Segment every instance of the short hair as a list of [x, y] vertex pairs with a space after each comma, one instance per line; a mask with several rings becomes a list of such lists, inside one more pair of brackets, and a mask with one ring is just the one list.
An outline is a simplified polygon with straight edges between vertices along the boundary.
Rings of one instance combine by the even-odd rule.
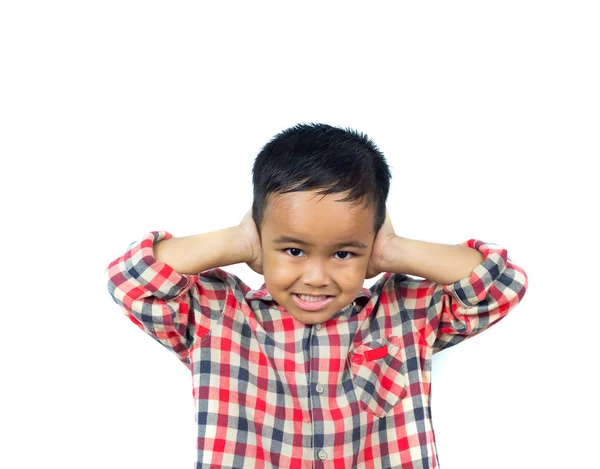
[[374, 233], [376, 234], [384, 223], [386, 215], [386, 205], [391, 179], [391, 172], [384, 155], [367, 135], [348, 127], [344, 129], [321, 123], [300, 123], [279, 133], [263, 146], [255, 159], [252, 171], [253, 191], [252, 215], [260, 234], [268, 198], [271, 194], [275, 194], [322, 189], [318, 194], [324, 195], [349, 191], [348, 195], [339, 201], [361, 203], [373, 207], [374, 217]]

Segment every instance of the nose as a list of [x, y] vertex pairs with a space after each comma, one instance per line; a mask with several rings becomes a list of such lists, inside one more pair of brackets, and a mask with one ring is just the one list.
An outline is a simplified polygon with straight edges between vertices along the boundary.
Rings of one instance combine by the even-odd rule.
[[305, 263], [305, 269], [303, 273], [303, 283], [312, 287], [317, 288], [321, 287], [328, 286], [330, 282], [328, 273], [324, 262], [317, 258], [315, 258], [310, 260]]

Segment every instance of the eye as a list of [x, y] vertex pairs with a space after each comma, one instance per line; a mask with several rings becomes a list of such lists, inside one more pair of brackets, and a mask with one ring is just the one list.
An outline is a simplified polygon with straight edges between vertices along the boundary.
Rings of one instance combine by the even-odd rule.
[[[346, 251], [339, 251], [335, 254], [339, 254], [341, 253], [346, 255], [342, 257], [340, 258], [342, 259], [346, 259], [350, 258], [355, 255], [354, 254], [350, 252]], [[349, 256], [351, 257], [348, 257]]]
[[283, 251], [286, 252], [290, 251], [290, 255], [293, 257], [300, 257], [298, 253], [302, 253], [303, 252], [301, 249], [295, 248], [288, 248]]

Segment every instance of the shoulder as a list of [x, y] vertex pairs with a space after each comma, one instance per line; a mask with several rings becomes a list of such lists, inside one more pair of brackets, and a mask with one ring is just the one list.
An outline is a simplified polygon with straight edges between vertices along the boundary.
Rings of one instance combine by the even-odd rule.
[[369, 290], [373, 296], [387, 296], [389, 301], [404, 299], [417, 298], [432, 292], [432, 288], [435, 289], [436, 284], [426, 279], [421, 278], [405, 274], [386, 272], [378, 281], [369, 288]]
[[371, 288], [374, 288], [373, 294], [379, 297], [377, 303], [383, 312], [378, 314], [390, 315], [403, 324], [409, 321], [414, 322], [416, 328], [422, 328], [433, 314], [431, 306], [441, 294], [441, 286], [429, 280], [407, 274], [395, 273], [387, 273]]
[[234, 274], [226, 271], [220, 267], [216, 267], [197, 274], [198, 281], [204, 288], [223, 289], [229, 289], [235, 291], [239, 291], [244, 297], [251, 289], [244, 281]]

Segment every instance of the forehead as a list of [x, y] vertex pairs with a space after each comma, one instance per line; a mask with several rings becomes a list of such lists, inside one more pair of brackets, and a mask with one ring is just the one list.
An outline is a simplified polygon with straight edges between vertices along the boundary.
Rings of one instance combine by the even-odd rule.
[[339, 202], [348, 194], [340, 193], [324, 195], [319, 195], [314, 191], [302, 191], [283, 194], [271, 194], [268, 199], [265, 213], [263, 226], [265, 230], [274, 235], [282, 234], [297, 237], [313, 244], [331, 244], [352, 239], [368, 242], [373, 235], [373, 212], [370, 206], [366, 206], [361, 202]]

